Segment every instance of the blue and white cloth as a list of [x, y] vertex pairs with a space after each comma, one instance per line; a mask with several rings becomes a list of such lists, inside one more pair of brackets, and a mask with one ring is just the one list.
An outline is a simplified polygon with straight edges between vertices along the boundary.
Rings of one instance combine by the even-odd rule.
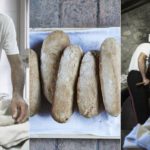
[[150, 117], [143, 125], [137, 124], [133, 129], [125, 138], [124, 144], [123, 147], [126, 148], [145, 148], [146, 150], [150, 150]]

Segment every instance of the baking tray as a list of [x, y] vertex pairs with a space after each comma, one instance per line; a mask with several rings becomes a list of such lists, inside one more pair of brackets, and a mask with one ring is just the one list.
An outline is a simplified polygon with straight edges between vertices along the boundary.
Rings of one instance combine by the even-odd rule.
[[[116, 117], [113, 117], [106, 113], [105, 111], [94, 117], [90, 119], [88, 119], [82, 116], [76, 111], [74, 111], [74, 112], [70, 119], [65, 123], [61, 124], [56, 122], [52, 117], [50, 113], [51, 105], [46, 101], [44, 97], [42, 97], [42, 100], [41, 109], [40, 113], [30, 118], [30, 137], [33, 138], [73, 138], [96, 139], [120, 139], [120, 116]], [[114, 27], [112, 28], [98, 28], [92, 29], [94, 28], [88, 29], [67, 29], [63, 28], [58, 30], [62, 30], [68, 34], [70, 38], [71, 43], [74, 44], [80, 45], [84, 52], [86, 52], [90, 50], [99, 50], [102, 43], [105, 39], [109, 37], [114, 37], [120, 44], [120, 28], [118, 27]], [[40, 54], [41, 48], [43, 41], [48, 35], [50, 33], [55, 30], [57, 30], [58, 29], [55, 28], [51, 29], [37, 29], [35, 30], [31, 29], [29, 34], [30, 48], [36, 51], [40, 59]]]

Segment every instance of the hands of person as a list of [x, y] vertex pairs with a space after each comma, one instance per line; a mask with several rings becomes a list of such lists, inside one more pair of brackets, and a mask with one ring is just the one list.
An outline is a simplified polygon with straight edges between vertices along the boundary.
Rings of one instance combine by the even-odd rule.
[[11, 103], [11, 106], [12, 118], [16, 120], [17, 123], [21, 123], [25, 122], [28, 116], [28, 106], [25, 101], [21, 96], [13, 96]]
[[144, 80], [143, 78], [143, 83], [145, 86], [149, 84], [150, 82], [150, 80], [146, 78]]

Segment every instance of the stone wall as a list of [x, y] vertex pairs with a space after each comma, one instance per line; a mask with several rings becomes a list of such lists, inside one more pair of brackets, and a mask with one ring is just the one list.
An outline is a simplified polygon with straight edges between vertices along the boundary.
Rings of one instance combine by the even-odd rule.
[[61, 27], [97, 27], [120, 26], [120, 0], [30, 0], [30, 27], [33, 28], [42, 28]]
[[148, 42], [148, 34], [150, 34], [150, 3], [149, 3], [133, 10], [122, 15], [122, 36], [122, 73], [127, 73], [128, 71], [128, 69], [131, 58], [132, 55], [138, 45], [144, 42]]

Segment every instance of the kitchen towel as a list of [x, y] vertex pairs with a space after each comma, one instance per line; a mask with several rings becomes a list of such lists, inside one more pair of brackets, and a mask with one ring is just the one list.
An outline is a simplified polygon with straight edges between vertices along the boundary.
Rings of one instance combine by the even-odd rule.
[[9, 148], [5, 148], [1, 146], [0, 145], [0, 150], [29, 150], [29, 140], [27, 140], [22, 143], [16, 146]]
[[[120, 116], [116, 117], [111, 116], [104, 111], [98, 115], [94, 117], [90, 118], [86, 118], [81, 115], [80, 115], [78, 111], [74, 111], [74, 112], [71, 117], [67, 122], [62, 124], [55, 121], [52, 117], [49, 111], [50, 111], [50, 104], [45, 104], [48, 106], [47, 110], [42, 107], [47, 112], [41, 113], [38, 114], [32, 117], [30, 117], [30, 135], [32, 138], [37, 137], [50, 137], [52, 136], [56, 138], [62, 138], [64, 134], [66, 136], [64, 137], [69, 137], [73, 135], [77, 135], [78, 136], [82, 135], [83, 136], [87, 135], [98, 136], [98, 138], [120, 138]], [[115, 27], [111, 28], [106, 28], [84, 29], [60, 29], [67, 33], [69, 37], [72, 44], [78, 45], [82, 48], [84, 52], [86, 52], [90, 50], [99, 50], [102, 43], [106, 38], [110, 37], [114, 37], [117, 41], [119, 44], [120, 42], [120, 28], [118, 27]], [[38, 30], [39, 31], [33, 30], [30, 34], [30, 48], [34, 50], [39, 54], [40, 54], [40, 52], [43, 40], [53, 31], [57, 29], [48, 29], [47, 31], [41, 30], [42, 31]]]
[[150, 150], [150, 117], [143, 125], [137, 124], [133, 129], [125, 138], [124, 144], [123, 147], [126, 148], [144, 148], [148, 150]]
[[[27, 140], [28, 140], [29, 136], [29, 132], [28, 134], [29, 128], [28, 121], [24, 123], [20, 124], [15, 124], [15, 120], [13, 119], [12, 119], [10, 111], [10, 102], [11, 104], [10, 97], [6, 94], [0, 94], [0, 150], [7, 149], [17, 149], [17, 146]], [[20, 146], [21, 147], [23, 147], [24, 144]], [[26, 150], [28, 150], [27, 147]], [[26, 145], [28, 145], [27, 143]]]

